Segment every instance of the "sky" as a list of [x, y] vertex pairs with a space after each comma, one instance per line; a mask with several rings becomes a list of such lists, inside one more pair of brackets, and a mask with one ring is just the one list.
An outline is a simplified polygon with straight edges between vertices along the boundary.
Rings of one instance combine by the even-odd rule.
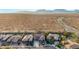
[[44, 9], [50, 10], [57, 9], [65, 9], [70, 10], [79, 9], [79, 0], [0, 0], [0, 12], [13, 12], [23, 10], [31, 10]]

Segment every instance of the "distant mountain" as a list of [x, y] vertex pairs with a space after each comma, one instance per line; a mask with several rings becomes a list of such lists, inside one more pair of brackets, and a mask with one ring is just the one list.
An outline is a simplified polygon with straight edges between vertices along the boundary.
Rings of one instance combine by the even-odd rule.
[[53, 10], [48, 10], [44, 9], [40, 9], [35, 12], [53, 12]]
[[63, 9], [57, 9], [53, 10], [53, 12], [67, 12], [67, 10]]
[[79, 13], [79, 10], [72, 10], [74, 11], [71, 10], [61, 9], [49, 10], [42, 9], [35, 11], [38, 12], [48, 12], [59, 13]]
[[43, 9], [38, 9], [40, 10], [32, 11], [20, 11], [17, 13], [30, 13], [37, 14], [38, 13], [40, 14], [43, 13], [41, 14], [46, 13], [79, 13], [79, 10], [72, 10], [60, 9], [49, 10]]
[[56, 9], [52, 11], [55, 13], [76, 13], [76, 11], [74, 9], [72, 12], [72, 10], [60, 9]]
[[79, 10], [73, 10], [78, 13], [79, 13]]

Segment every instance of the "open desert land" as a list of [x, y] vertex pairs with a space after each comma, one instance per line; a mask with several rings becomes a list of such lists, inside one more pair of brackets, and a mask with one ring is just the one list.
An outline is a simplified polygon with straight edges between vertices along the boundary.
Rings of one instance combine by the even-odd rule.
[[69, 17], [64, 19], [63, 21], [67, 24], [73, 27], [78, 30], [79, 30], [79, 16], [75, 17]]
[[12, 32], [22, 32], [23, 30], [23, 32], [27, 31], [25, 32], [30, 31], [53, 31], [54, 32], [63, 31], [63, 28], [60, 26], [59, 25], [56, 21], [56, 18], [58, 18], [52, 15], [40, 15], [36, 14], [38, 15], [34, 14], [0, 14], [0, 31], [3, 32], [1, 31], [5, 32], [5, 31], [9, 32], [7, 31]]
[[29, 14], [25, 13], [27, 14], [19, 13], [5, 13], [7, 14], [3, 13], [5, 14], [0, 14], [0, 32], [20, 32], [35, 31], [46, 31], [59, 32], [63, 32], [64, 30], [63, 26], [61, 25], [57, 22], [58, 18], [64, 17], [64, 19], [63, 19], [68, 25], [73, 26], [76, 28], [79, 28], [79, 14]]

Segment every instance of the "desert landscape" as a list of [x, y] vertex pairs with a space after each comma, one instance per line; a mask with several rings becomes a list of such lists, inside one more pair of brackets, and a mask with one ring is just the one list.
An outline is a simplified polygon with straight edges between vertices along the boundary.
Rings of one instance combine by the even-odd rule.
[[78, 29], [79, 27], [79, 16], [78, 18], [79, 14], [43, 14], [45, 15], [39, 14], [20, 14], [16, 13], [10, 14], [12, 13], [8, 14], [0, 14], [0, 31], [2, 32], [6, 32], [4, 31], [9, 32], [25, 32], [26, 30], [26, 32], [30, 30], [31, 31], [48, 31], [59, 32], [63, 32], [64, 30], [64, 28], [58, 23], [57, 22], [58, 18], [63, 17], [64, 17], [64, 20], [62, 21], [64, 21], [69, 25], [74, 27]]
[[63, 28], [60, 26], [59, 25], [56, 21], [57, 17], [54, 15], [44, 15], [36, 14], [38, 15], [34, 14], [0, 14], [0, 31], [5, 31], [9, 32], [7, 31], [12, 32], [22, 32], [23, 30], [23, 32], [31, 30], [29, 31], [55, 31], [53, 32], [63, 31]]
[[68, 49], [66, 48], [70, 49], [79, 48], [79, 14], [75, 13], [54, 13], [42, 14], [36, 13], [38, 14], [34, 13], [36, 14], [30, 13], [1, 13], [0, 16], [0, 48], [17, 48], [15, 49], [20, 48], [46, 48], [46, 49], [50, 48], [55, 49], [60, 49], [58, 48], [63, 49], [65, 48]]

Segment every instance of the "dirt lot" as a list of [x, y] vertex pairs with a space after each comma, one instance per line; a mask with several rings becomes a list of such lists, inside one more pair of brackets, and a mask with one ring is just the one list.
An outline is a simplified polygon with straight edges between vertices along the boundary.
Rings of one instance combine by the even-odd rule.
[[[61, 32], [65, 30], [61, 27], [63, 26], [60, 26], [57, 22], [57, 18], [60, 17], [64, 16], [66, 19], [67, 17], [66, 22], [70, 24], [68, 25], [73, 25], [78, 28], [79, 28], [79, 19], [78, 21], [79, 17], [78, 18], [79, 14], [44, 14], [46, 15], [42, 14], [44, 15], [40, 14], [42, 15], [38, 14], [19, 14], [21, 13], [17, 14], [19, 13], [15, 14], [10, 14], [12, 13], [8, 14], [0, 14], [0, 32], [18, 32], [33, 31], [48, 31], [59, 32], [60, 31]], [[70, 18], [72, 19], [67, 19]]]

